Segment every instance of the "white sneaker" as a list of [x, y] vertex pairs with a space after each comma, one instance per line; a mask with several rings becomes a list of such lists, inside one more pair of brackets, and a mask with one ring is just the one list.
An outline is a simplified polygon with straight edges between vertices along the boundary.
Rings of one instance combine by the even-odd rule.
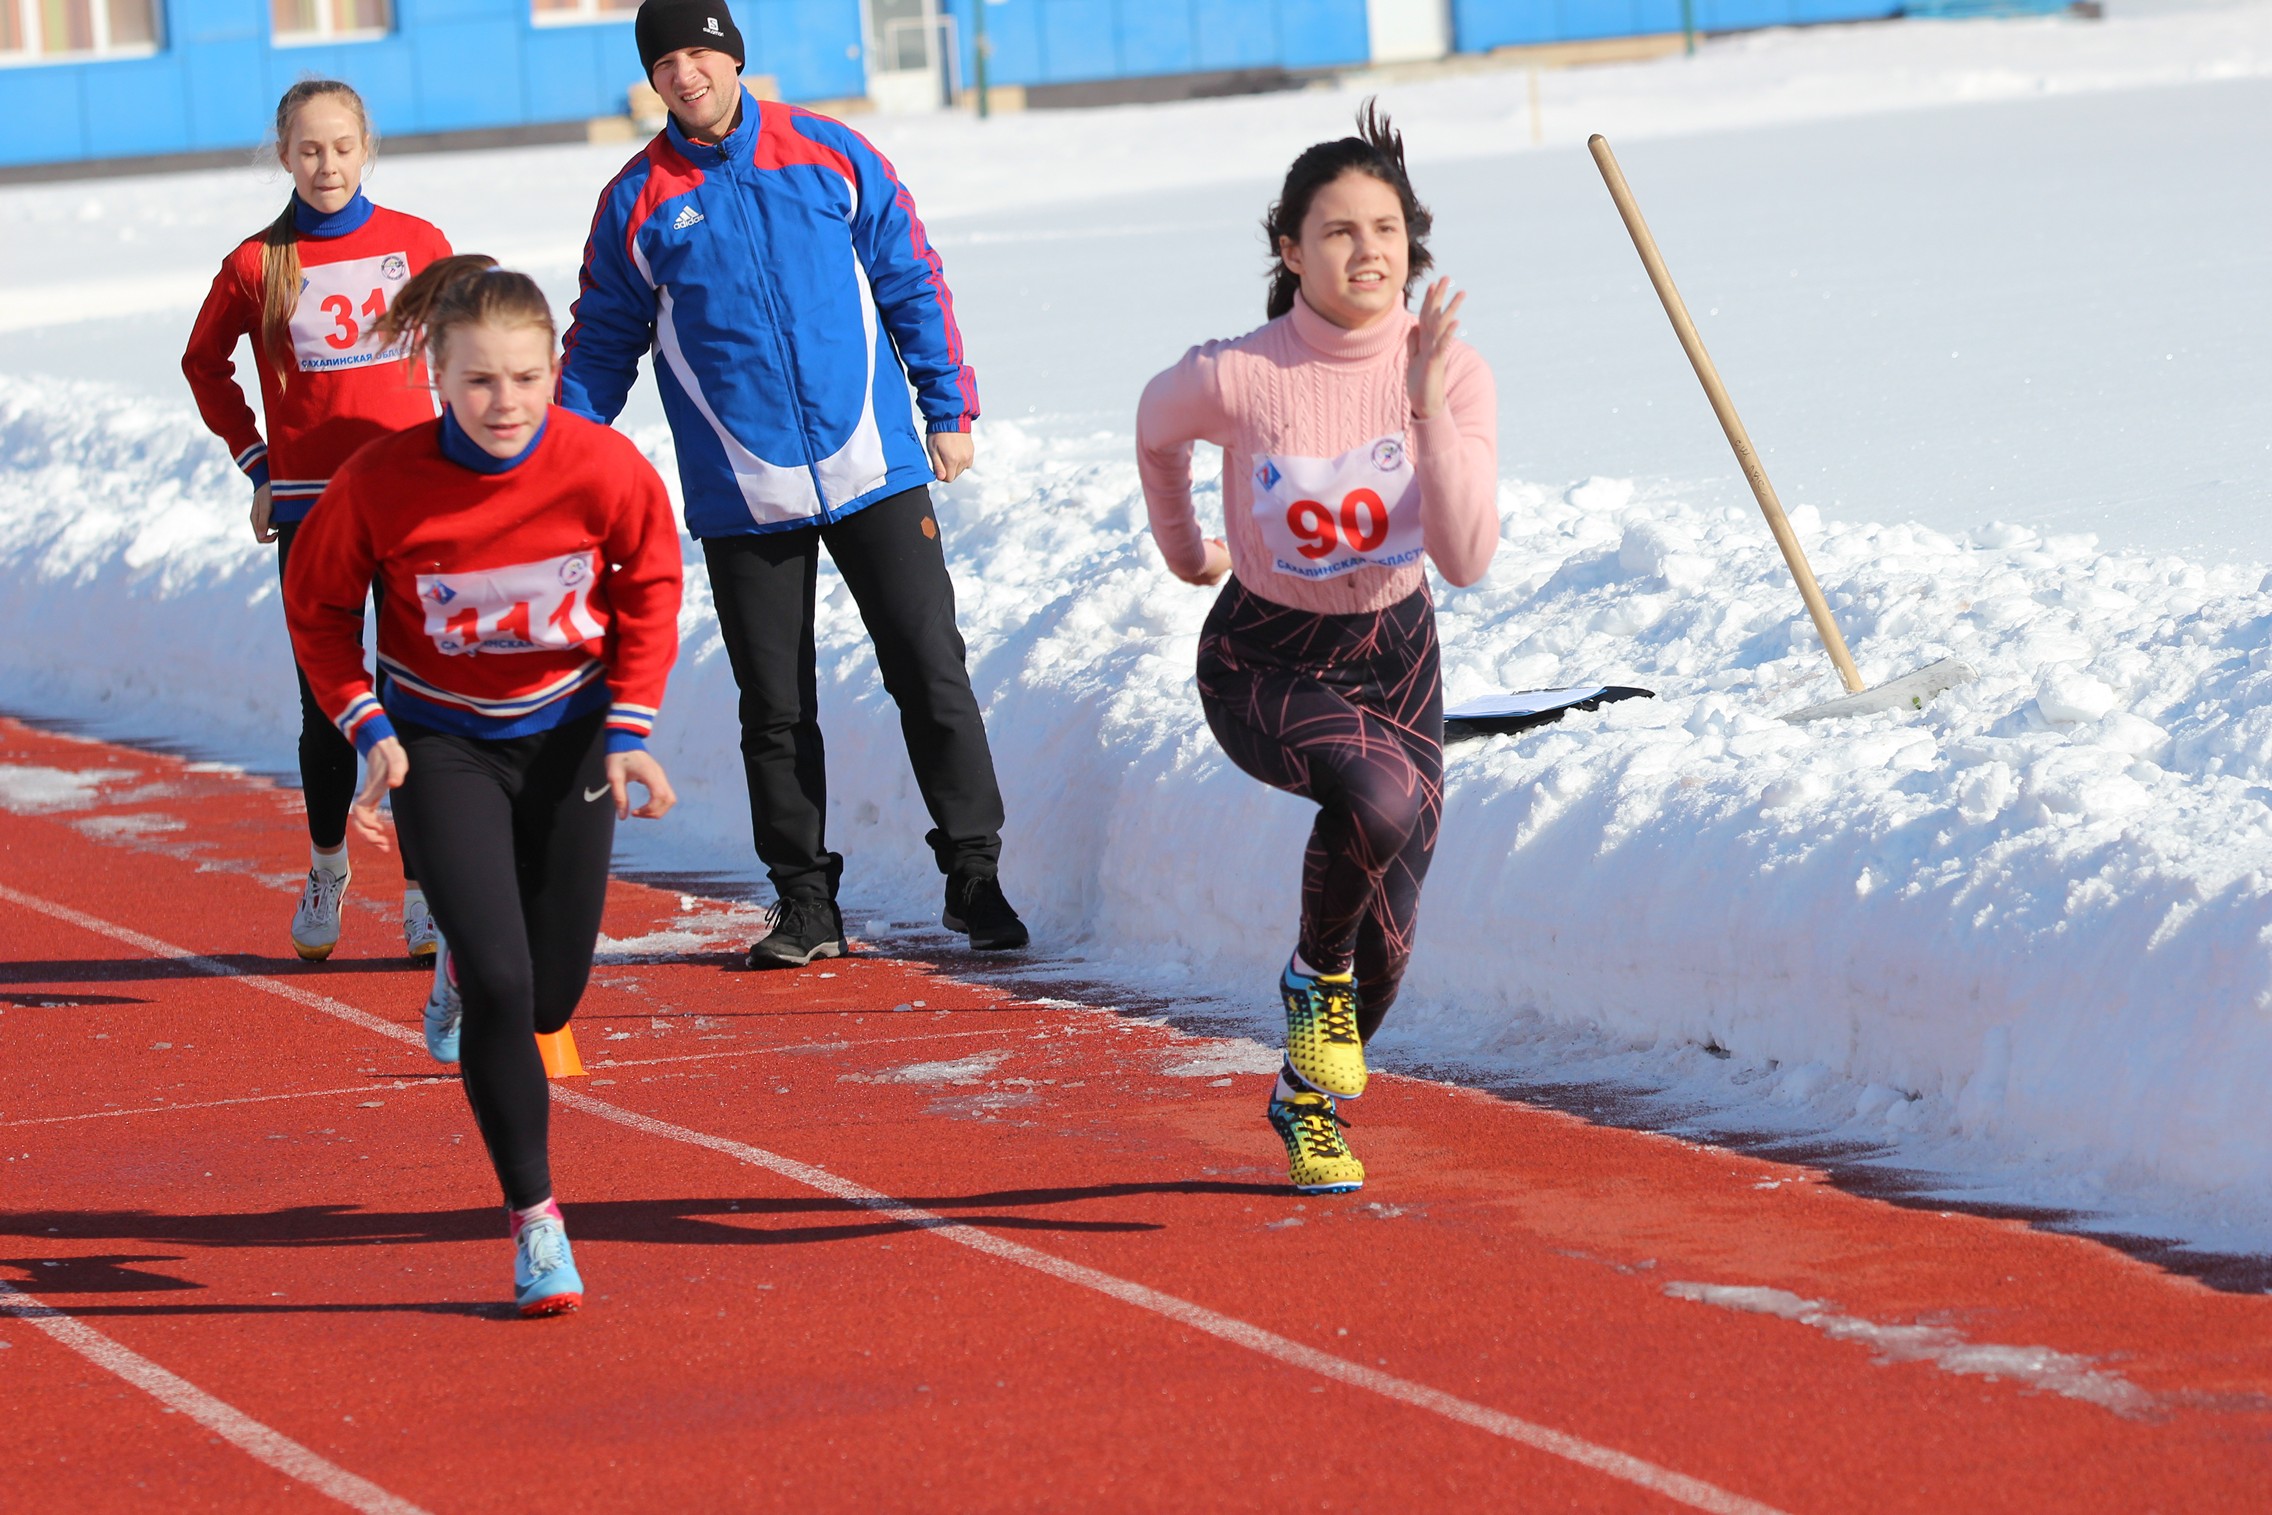
[[323, 868], [310, 868], [292, 921], [291, 936], [298, 956], [305, 961], [320, 961], [330, 957], [340, 938], [343, 903], [351, 873], [333, 873]]
[[402, 927], [407, 950], [412, 959], [431, 962], [435, 957], [442, 938], [421, 889], [406, 888], [403, 902]]
[[445, 1064], [456, 1064], [460, 1061], [459, 1047], [463, 1005], [447, 943], [441, 943], [436, 954], [433, 984], [424, 1009], [424, 1031], [427, 1048], [436, 1061]]

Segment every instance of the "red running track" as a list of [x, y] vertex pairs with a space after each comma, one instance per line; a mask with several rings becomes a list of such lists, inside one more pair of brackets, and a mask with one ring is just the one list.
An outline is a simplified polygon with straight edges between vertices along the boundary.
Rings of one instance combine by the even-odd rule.
[[591, 1077], [555, 1085], [554, 1168], [589, 1296], [581, 1315], [533, 1323], [510, 1318], [503, 1219], [461, 1095], [426, 1059], [415, 1028], [424, 978], [403, 962], [383, 863], [357, 885], [342, 955], [313, 967], [279, 956], [303, 844], [295, 796], [246, 777], [0, 721], [0, 1504], [72, 1510], [1217, 1509], [2189, 1512], [2272, 1509], [2272, 1303], [2213, 1292], [2087, 1241], [1851, 1197], [1809, 1171], [1392, 1076], [1351, 1111], [1371, 1185], [1343, 1199], [1292, 1196], [1244, 1049], [1079, 1005], [1029, 1003], [912, 961], [867, 955], [799, 974], [728, 973], [724, 907], [618, 881], [609, 900], [610, 955], [575, 1024]]

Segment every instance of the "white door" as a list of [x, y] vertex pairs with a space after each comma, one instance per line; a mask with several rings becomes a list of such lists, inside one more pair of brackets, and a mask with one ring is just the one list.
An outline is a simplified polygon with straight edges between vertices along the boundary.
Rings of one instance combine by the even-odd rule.
[[1450, 53], [1452, 41], [1450, 0], [1366, 0], [1371, 62], [1382, 63], [1441, 59]]
[[867, 0], [868, 40], [868, 95], [881, 112], [918, 113], [938, 110], [950, 102], [951, 18], [942, 16], [936, 0]]

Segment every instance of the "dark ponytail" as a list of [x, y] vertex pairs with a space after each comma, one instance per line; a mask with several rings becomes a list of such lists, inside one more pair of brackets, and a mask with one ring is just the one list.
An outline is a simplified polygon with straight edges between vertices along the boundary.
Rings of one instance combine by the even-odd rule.
[[1433, 264], [1425, 242], [1432, 228], [1432, 214], [1416, 197], [1407, 175], [1403, 141], [1375, 100], [1368, 97], [1357, 115], [1358, 135], [1315, 145], [1301, 153], [1290, 167], [1279, 196], [1266, 213], [1264, 226], [1273, 262], [1265, 313], [1273, 320], [1290, 312], [1301, 280], [1284, 263], [1281, 238], [1299, 243], [1302, 224], [1318, 191], [1347, 173], [1362, 173], [1374, 178], [1398, 193], [1406, 227], [1409, 259], [1405, 296]]
[[495, 259], [483, 254], [458, 254], [432, 262], [404, 286], [372, 329], [383, 348], [408, 340], [424, 347], [437, 368], [448, 331], [466, 324], [541, 326], [550, 341], [557, 335], [549, 305], [539, 287], [525, 274], [500, 268]]

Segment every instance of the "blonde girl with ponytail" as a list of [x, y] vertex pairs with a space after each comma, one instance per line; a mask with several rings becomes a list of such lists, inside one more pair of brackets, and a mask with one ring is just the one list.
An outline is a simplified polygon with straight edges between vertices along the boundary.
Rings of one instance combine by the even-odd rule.
[[[281, 578], [303, 521], [315, 509], [334, 470], [367, 441], [434, 418], [435, 409], [423, 360], [410, 346], [381, 334], [381, 322], [396, 296], [420, 270], [451, 252], [444, 235], [424, 220], [373, 205], [361, 188], [375, 145], [368, 113], [356, 90], [337, 80], [307, 79], [285, 91], [275, 115], [276, 156], [291, 177], [293, 190], [277, 219], [239, 244], [224, 261], [199, 312], [181, 363], [205, 422], [226, 444], [254, 488], [249, 522], [256, 541], [276, 544]], [[323, 715], [303, 674], [299, 680], [302, 720], [298, 749], [311, 847], [310, 867], [290, 926], [294, 950], [304, 960], [327, 959], [339, 942], [349, 869], [344, 832], [358, 774], [355, 748]], [[441, 942], [406, 851], [403, 926], [406, 946], [415, 959], [433, 959]], [[234, 352], [249, 337], [262, 405], [256, 416], [236, 375]]]
[[[616, 822], [664, 816], [675, 800], [661, 764], [646, 751], [675, 658], [682, 583], [680, 539], [668, 493], [652, 465], [622, 433], [551, 403], [559, 375], [556, 328], [541, 290], [525, 275], [467, 254], [440, 260], [409, 283], [385, 326], [423, 347], [444, 406], [440, 417], [369, 443], [342, 467], [309, 527], [285, 593], [288, 628], [317, 698], [365, 756], [368, 777], [351, 813], [359, 837], [385, 847], [378, 808], [391, 792], [398, 840], [417, 849], [446, 939], [424, 1023], [429, 1053], [461, 1069], [463, 1089], [497, 1176], [514, 1247], [513, 1302], [526, 1317], [577, 1310], [584, 1293], [551, 1177], [547, 1079], [536, 1038], [565, 1029], [588, 983], [606, 897]], [[362, 600], [378, 584], [375, 683], [357, 636]]]

